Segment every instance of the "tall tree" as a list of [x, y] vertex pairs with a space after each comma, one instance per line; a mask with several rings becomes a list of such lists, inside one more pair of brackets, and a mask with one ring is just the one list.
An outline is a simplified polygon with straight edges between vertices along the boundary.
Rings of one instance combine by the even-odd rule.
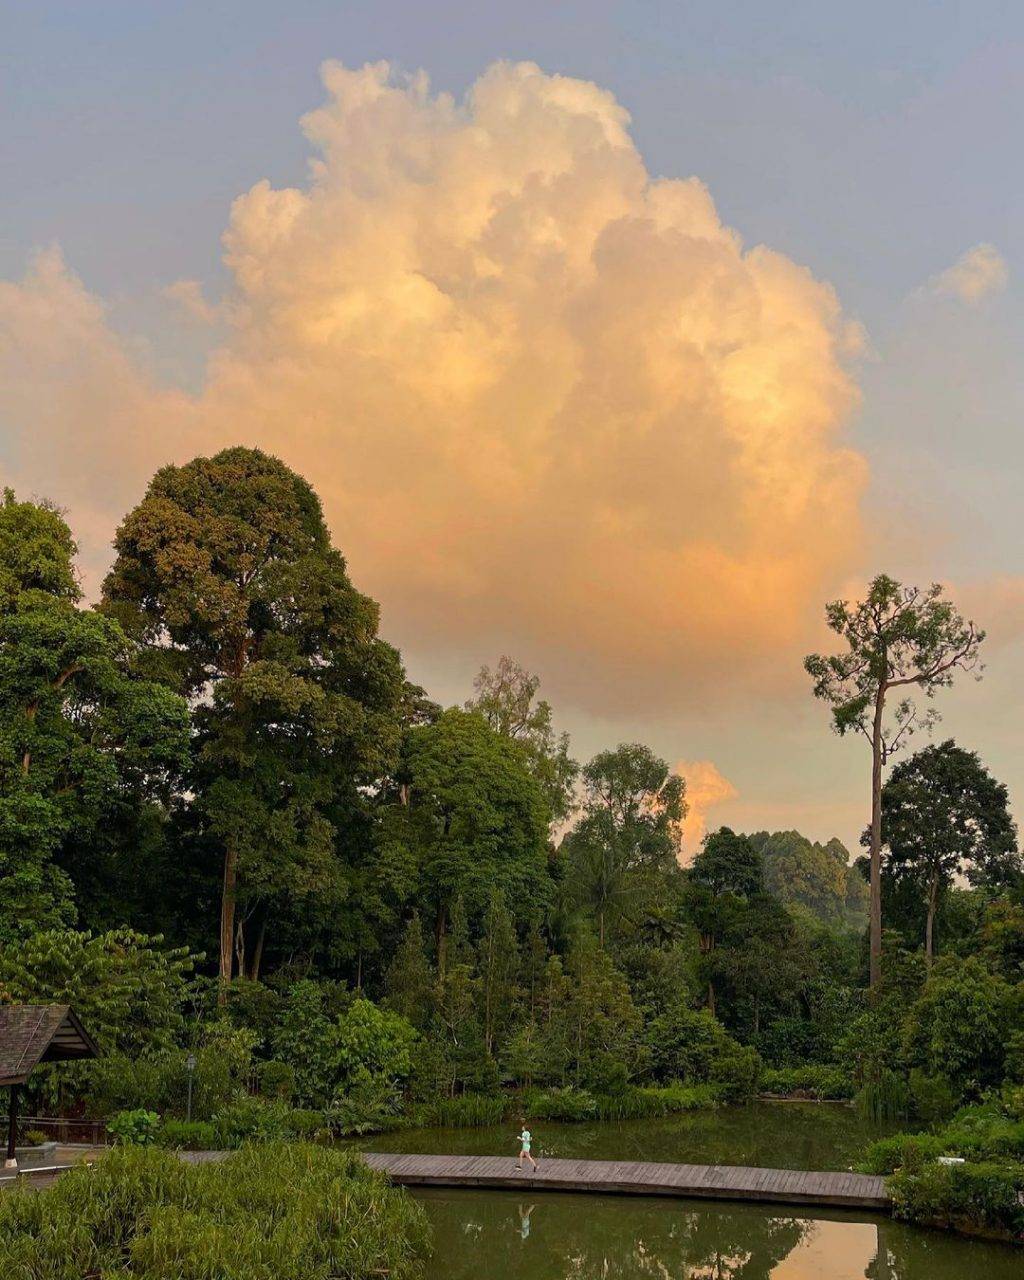
[[304, 901], [340, 902], [345, 892], [344, 868], [334, 849], [340, 807], [359, 808], [365, 793], [389, 770], [397, 753], [404, 678], [397, 652], [377, 637], [378, 605], [352, 587], [342, 555], [332, 547], [318, 498], [308, 483], [278, 460], [253, 449], [230, 448], [212, 457], [163, 468], [155, 475], [142, 502], [125, 518], [116, 535], [117, 559], [104, 586], [104, 606], [147, 651], [151, 668], [196, 703], [197, 743], [194, 778], [197, 805], [222, 851], [219, 970], [223, 982], [246, 960], [246, 919], [255, 933], [250, 952], [259, 955], [272, 909], [295, 911]]
[[928, 747], [896, 765], [881, 792], [882, 841], [887, 850], [887, 868], [896, 882], [909, 881], [924, 899], [926, 914], [925, 937], [926, 964], [930, 969], [934, 950], [934, 922], [940, 898], [958, 876], [965, 876], [973, 884], [1002, 884], [1021, 874], [1021, 864], [1015, 825], [1009, 813], [1007, 788], [993, 778], [976, 755], [949, 741]]
[[[117, 622], [82, 607], [73, 563], [76, 547], [67, 524], [53, 507], [18, 501], [8, 489], [0, 506], [0, 940], [73, 920], [72, 887], [76, 858], [96, 829], [128, 792], [140, 800], [163, 794], [187, 759], [188, 716], [185, 702], [153, 682], [138, 677], [132, 647]], [[61, 854], [72, 876], [56, 862]]]
[[501, 890], [515, 918], [524, 920], [546, 902], [549, 892], [547, 831], [550, 812], [543, 793], [531, 772], [524, 751], [517, 743], [494, 731], [480, 714], [450, 707], [435, 722], [418, 725], [409, 731], [399, 771], [396, 803], [388, 813], [389, 839], [406, 844], [418, 868], [421, 895], [433, 913], [439, 970], [445, 969], [445, 941], [454, 904], [460, 899], [475, 929], [496, 889]]
[[716, 1015], [716, 975], [720, 959], [715, 953], [729, 940], [744, 933], [748, 920], [748, 905], [764, 894], [763, 859], [747, 838], [723, 827], [719, 831], [709, 834], [689, 869], [686, 902], [687, 913], [697, 929], [703, 970], [707, 986], [707, 1006], [710, 1013]]
[[574, 788], [580, 765], [570, 756], [568, 733], [556, 734], [552, 722], [552, 709], [547, 701], [536, 697], [541, 681], [507, 656], [502, 656], [493, 670], [487, 664], [481, 668], [474, 682], [475, 697], [466, 703], [466, 709], [480, 712], [495, 731], [515, 740], [523, 747], [533, 773], [544, 792], [555, 824], [563, 823], [572, 813]]
[[633, 918], [636, 908], [658, 887], [659, 879], [677, 870], [682, 820], [687, 811], [684, 780], [646, 746], [633, 743], [599, 753], [583, 769], [584, 797], [582, 815], [563, 843], [562, 856], [567, 868], [567, 880], [581, 905], [592, 911], [597, 926], [600, 946], [604, 947], [606, 928], [614, 918]]
[[[881, 798], [883, 771], [889, 760], [917, 728], [934, 723], [938, 716], [933, 707], [922, 713], [910, 695], [915, 689], [930, 699], [938, 689], [952, 684], [955, 672], [976, 670], [984, 632], [963, 618], [936, 583], [926, 590], [902, 585], [884, 574], [875, 577], [863, 602], [834, 601], [825, 608], [828, 627], [845, 641], [846, 651], [835, 655], [811, 654], [805, 660], [805, 668], [814, 681], [813, 693], [831, 706], [834, 731], [843, 736], [852, 730], [863, 734], [870, 746], [872, 762], [870, 842], [870, 986], [875, 992], [881, 979], [882, 931], [881, 902]], [[898, 700], [889, 707], [890, 695]]]

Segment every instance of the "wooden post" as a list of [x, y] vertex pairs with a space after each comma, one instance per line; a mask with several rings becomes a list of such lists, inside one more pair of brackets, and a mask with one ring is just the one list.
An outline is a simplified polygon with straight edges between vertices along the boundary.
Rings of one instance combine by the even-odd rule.
[[9, 1088], [9, 1124], [6, 1160], [5, 1164], [7, 1168], [17, 1168], [16, 1154], [17, 1114], [18, 1086], [13, 1084]]

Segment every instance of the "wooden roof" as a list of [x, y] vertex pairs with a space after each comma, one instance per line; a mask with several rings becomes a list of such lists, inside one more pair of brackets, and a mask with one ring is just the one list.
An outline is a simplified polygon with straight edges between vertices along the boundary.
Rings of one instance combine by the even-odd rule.
[[0, 1005], [0, 1086], [23, 1084], [33, 1069], [42, 1062], [98, 1057], [99, 1049], [69, 1005]]

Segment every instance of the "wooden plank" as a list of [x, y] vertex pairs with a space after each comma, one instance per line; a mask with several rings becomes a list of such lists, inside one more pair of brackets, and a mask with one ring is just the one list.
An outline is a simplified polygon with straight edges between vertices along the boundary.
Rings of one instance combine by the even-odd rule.
[[516, 1187], [525, 1184], [541, 1189], [664, 1195], [887, 1210], [889, 1206], [883, 1178], [844, 1172], [789, 1170], [755, 1167], [658, 1163], [650, 1162], [543, 1159], [535, 1172], [529, 1164], [520, 1170], [513, 1156], [471, 1156], [364, 1153], [367, 1163], [400, 1183], [415, 1185]]

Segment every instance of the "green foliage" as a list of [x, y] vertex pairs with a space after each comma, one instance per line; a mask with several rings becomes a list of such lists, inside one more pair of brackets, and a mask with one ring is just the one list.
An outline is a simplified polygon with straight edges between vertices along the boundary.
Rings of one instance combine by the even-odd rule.
[[855, 1096], [855, 1103], [859, 1112], [873, 1123], [880, 1124], [906, 1120], [909, 1116], [913, 1104], [907, 1079], [897, 1072], [884, 1070], [875, 1078], [866, 1081]]
[[747, 838], [763, 859], [765, 885], [768, 891], [787, 907], [803, 907], [820, 921], [834, 925], [862, 926], [867, 920], [868, 886], [856, 868], [850, 865], [850, 853], [836, 837], [824, 844], [812, 841], [795, 831], [753, 833]]
[[81, 606], [72, 560], [77, 549], [67, 525], [53, 507], [17, 502], [9, 488], [0, 503], [0, 944], [25, 937], [40, 929], [65, 927], [74, 922], [72, 882], [58, 860], [67, 843], [82, 849], [103, 821], [110, 821], [119, 808], [166, 800], [169, 785], [186, 766], [189, 720], [185, 701], [137, 674], [132, 646], [116, 622]]
[[525, 1107], [527, 1117], [536, 1120], [579, 1122], [596, 1119], [597, 1113], [597, 1103], [593, 1095], [587, 1090], [569, 1086], [564, 1088], [556, 1088], [527, 1096]]
[[161, 1123], [158, 1113], [142, 1109], [118, 1112], [108, 1120], [106, 1127], [108, 1135], [120, 1144], [142, 1146], [151, 1145], [156, 1139]]
[[929, 1075], [917, 1068], [913, 1068], [909, 1075], [909, 1084], [914, 1114], [922, 1121], [931, 1123], [949, 1118], [957, 1108], [960, 1096], [946, 1077]]
[[475, 698], [466, 703], [466, 709], [482, 714], [492, 729], [520, 744], [524, 750], [531, 772], [542, 790], [554, 824], [564, 823], [572, 811], [574, 786], [580, 766], [569, 754], [569, 739], [567, 734], [556, 735], [552, 722], [552, 708], [546, 700], [535, 700], [540, 681], [507, 656], [501, 656], [494, 671], [483, 665], [474, 681]]
[[82, 932], [47, 931], [34, 934], [17, 947], [0, 947], [0, 990], [6, 990], [11, 1001], [71, 1004], [102, 1049], [133, 1054], [169, 1046], [184, 1027], [183, 1011], [194, 961], [185, 948], [164, 947], [162, 937], [147, 937], [125, 927], [97, 936]]
[[313, 1276], [341, 1276], [357, 1280], [383, 1275], [404, 1280], [417, 1275], [429, 1241], [424, 1211], [355, 1156], [320, 1147], [296, 1144], [251, 1146], [216, 1165], [188, 1166], [168, 1151], [117, 1149], [91, 1168], [68, 1172], [43, 1196], [22, 1185], [0, 1197], [0, 1273], [15, 1280], [75, 1280], [84, 1275], [130, 1275], [136, 1280], [208, 1280], [215, 1276], [273, 1276], [275, 1280], [309, 1280]]
[[326, 1106], [337, 1104], [355, 1085], [379, 1083], [390, 1089], [407, 1079], [412, 1070], [412, 1053], [418, 1034], [400, 1015], [357, 996], [344, 1011], [332, 1019], [327, 1012], [323, 989], [308, 979], [291, 988], [280, 1025], [274, 1034], [275, 1057], [293, 1071], [296, 1098], [305, 1105]]
[[805, 1097], [820, 1100], [847, 1100], [854, 1096], [854, 1085], [849, 1075], [842, 1067], [823, 1064], [808, 1064], [802, 1067], [768, 1068], [763, 1070], [759, 1084], [760, 1091], [764, 1094], [782, 1097]]
[[173, 1119], [165, 1119], [156, 1133], [157, 1143], [163, 1147], [178, 1150], [213, 1150], [220, 1149], [221, 1138], [217, 1125], [210, 1121], [188, 1121]]
[[991, 776], [977, 756], [948, 741], [926, 748], [896, 765], [882, 790], [882, 838], [887, 848], [885, 866], [895, 885], [907, 885], [924, 905], [926, 950], [929, 958], [933, 950], [933, 925], [938, 905], [957, 877], [966, 876], [972, 884], [996, 885], [1014, 881], [1023, 871], [1015, 826], [1009, 814], [1007, 788]]
[[920, 996], [909, 1011], [905, 1034], [905, 1053], [908, 1061], [930, 1075], [947, 1077], [959, 1095], [997, 1083], [1001, 1080], [1007, 1027], [1010, 1021], [1011, 989], [999, 976], [991, 974], [977, 958], [942, 957], [935, 965]]
[[408, 804], [398, 806], [389, 814], [394, 836], [414, 852], [424, 899], [438, 925], [438, 938], [442, 938], [453, 904], [460, 898], [472, 923], [480, 919], [495, 889], [501, 890], [517, 919], [543, 908], [547, 893], [547, 833], [549, 813], [544, 795], [531, 773], [523, 747], [493, 730], [480, 714], [450, 708], [432, 723], [414, 727], [409, 733], [401, 769], [408, 791]]
[[560, 851], [574, 904], [595, 919], [600, 946], [604, 947], [607, 930], [634, 928], [649, 905], [665, 894], [668, 882], [678, 875], [677, 858], [681, 837], [681, 823], [686, 812], [685, 785], [681, 777], [644, 745], [633, 743], [599, 753], [583, 768], [584, 796], [582, 816], [566, 837]]
[[464, 1094], [458, 1097], [441, 1099], [428, 1108], [423, 1119], [424, 1123], [453, 1128], [469, 1128], [500, 1124], [504, 1120], [510, 1109], [510, 1099], [500, 1095]]
[[[224, 855], [220, 956], [221, 979], [229, 980], [236, 950], [242, 972], [253, 969], [271, 920], [301, 911], [326, 918], [346, 896], [346, 867], [334, 848], [339, 822], [365, 809], [363, 787], [377, 784], [397, 758], [404, 680], [397, 652], [377, 638], [378, 606], [351, 586], [343, 557], [331, 545], [319, 501], [310, 486], [278, 460], [253, 449], [236, 448], [157, 472], [142, 502], [124, 518], [116, 536], [117, 559], [104, 586], [105, 607], [146, 652], [148, 667], [172, 687], [197, 699], [212, 688], [212, 696], [196, 706], [195, 811]], [[235, 928], [236, 904], [250, 909], [257, 932], [252, 942]]]
[[895, 1173], [888, 1181], [894, 1216], [908, 1221], [947, 1228], [970, 1234], [994, 1235], [1017, 1240], [1024, 1232], [1024, 1167], [992, 1162], [969, 1162], [962, 1165], [947, 1165], [927, 1161], [916, 1171], [904, 1169]]

